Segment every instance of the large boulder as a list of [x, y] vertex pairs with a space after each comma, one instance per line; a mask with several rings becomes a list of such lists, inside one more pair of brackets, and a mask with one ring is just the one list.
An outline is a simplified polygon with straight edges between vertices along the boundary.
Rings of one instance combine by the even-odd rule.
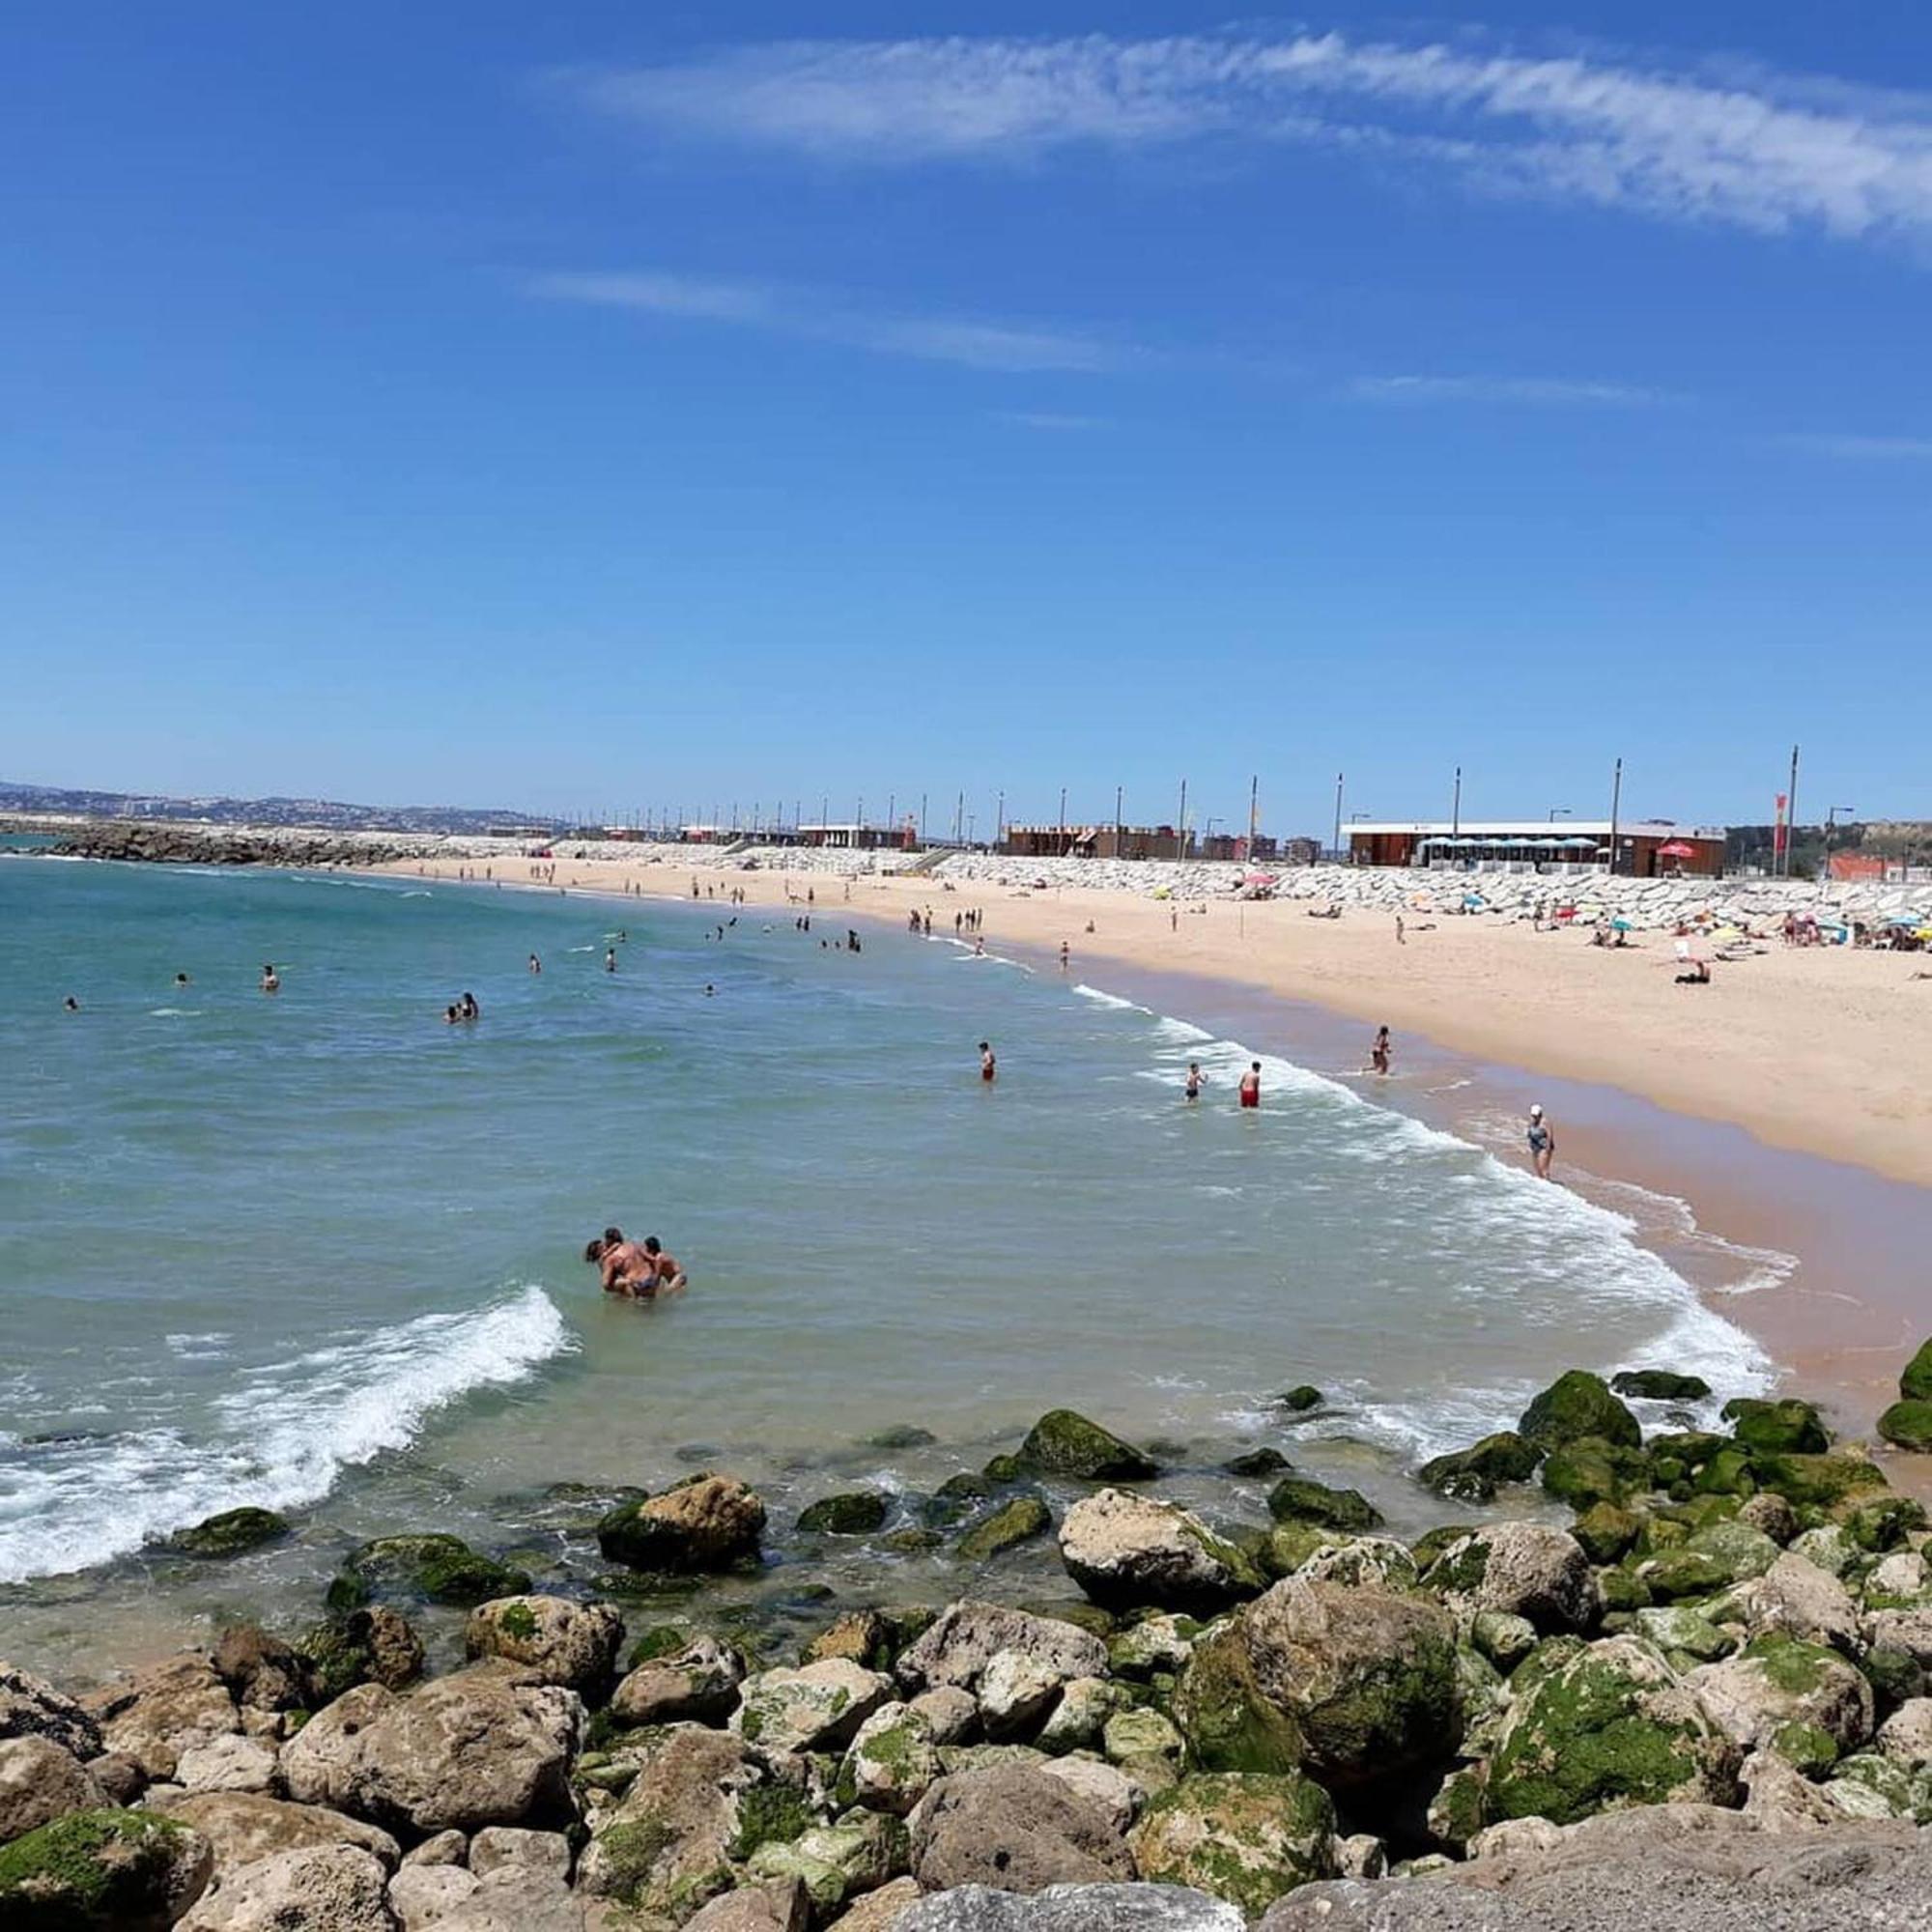
[[1879, 1435], [1893, 1446], [1917, 1453], [1932, 1450], [1932, 1399], [1904, 1399], [1888, 1406], [1878, 1417], [1875, 1426]]
[[333, 1845], [281, 1853], [224, 1873], [221, 1881], [182, 1922], [181, 1932], [394, 1932], [398, 1922], [388, 1904], [384, 1868], [368, 1853], [350, 1845]]
[[1302, 1764], [1306, 1748], [1299, 1721], [1292, 1711], [1278, 1707], [1259, 1687], [1243, 1631], [1236, 1624], [1215, 1629], [1194, 1647], [1174, 1694], [1173, 1716], [1184, 1739], [1188, 1762], [1200, 1771], [1277, 1774], [1294, 1771]]
[[10, 1843], [71, 1812], [105, 1808], [109, 1802], [94, 1776], [67, 1749], [44, 1737], [29, 1736], [0, 1740], [0, 1844]]
[[226, 1791], [267, 1793], [274, 1785], [277, 1774], [277, 1751], [271, 1744], [250, 1736], [223, 1735], [182, 1750], [174, 1779], [188, 1793]]
[[1308, 1478], [1291, 1475], [1283, 1477], [1270, 1492], [1266, 1502], [1271, 1515], [1277, 1521], [1349, 1533], [1372, 1530], [1382, 1523], [1381, 1514], [1356, 1490], [1333, 1488]]
[[810, 1812], [800, 1794], [769, 1785], [756, 1757], [741, 1739], [724, 1732], [680, 1724], [652, 1734], [631, 1754], [636, 1770], [620, 1803], [594, 1815], [591, 1840], [581, 1853], [576, 1883], [584, 1893], [681, 1920], [731, 1883], [731, 1866], [769, 1839], [794, 1837], [810, 1822]]
[[1057, 1884], [1090, 1884], [1133, 1877], [1132, 1859], [1106, 1809], [1041, 1771], [1020, 1763], [966, 1771], [938, 1780], [915, 1819], [912, 1851], [914, 1874], [928, 1890], [976, 1885], [1029, 1894]]
[[1262, 1590], [1264, 1580], [1247, 1557], [1177, 1505], [1110, 1488], [1076, 1503], [1066, 1514], [1059, 1534], [1060, 1551], [1065, 1568], [1087, 1596], [1106, 1608], [1152, 1607], [1210, 1614]]
[[0, 1850], [0, 1922], [22, 1932], [79, 1932], [79, 1928], [113, 1928], [113, 1932], [147, 1932], [175, 1924], [200, 1895], [213, 1874], [213, 1859], [209, 1843], [186, 1826], [146, 1811], [98, 1809], [71, 1813], [33, 1831]]
[[1326, 1791], [1306, 1776], [1291, 1775], [1213, 1775], [1189, 1777], [1151, 1799], [1130, 1839], [1135, 1861], [1145, 1880], [1197, 1888], [1256, 1916], [1299, 1884], [1336, 1876], [1335, 1812]]
[[932, 1728], [923, 1714], [904, 1704], [893, 1701], [874, 1711], [859, 1728], [845, 1753], [836, 1786], [838, 1803], [903, 1817], [910, 1812], [941, 1774], [939, 1755]]
[[1055, 1885], [1031, 1897], [973, 1885], [925, 1897], [889, 1921], [873, 1920], [862, 1925], [841, 1918], [835, 1932], [1244, 1932], [1245, 1917], [1238, 1909], [1198, 1891], [1163, 1885], [1114, 1884], [1087, 1885]]
[[1461, 1739], [1463, 1719], [1454, 1620], [1440, 1606], [1413, 1595], [1304, 1581], [1291, 1577], [1240, 1612], [1236, 1630], [1254, 1690], [1272, 1712], [1290, 1719], [1301, 1737], [1305, 1767], [1332, 1789], [1343, 1790], [1394, 1780], [1451, 1755]]
[[1932, 1338], [1922, 1343], [1901, 1374], [1899, 1384], [1900, 1396], [1908, 1400], [1932, 1401]]
[[1053, 1524], [1048, 1505], [1037, 1496], [1019, 1494], [990, 1512], [962, 1535], [954, 1551], [963, 1562], [987, 1562], [1044, 1534]]
[[41, 1736], [84, 1761], [99, 1754], [105, 1748], [98, 1720], [87, 1709], [44, 1681], [25, 1671], [0, 1662], [0, 1739]]
[[747, 1667], [736, 1647], [700, 1634], [679, 1651], [642, 1662], [625, 1676], [612, 1694], [609, 1708], [612, 1717], [624, 1724], [637, 1726], [690, 1721], [704, 1723], [724, 1722], [736, 1707]]
[[867, 1718], [893, 1698], [893, 1679], [843, 1658], [832, 1658], [794, 1669], [773, 1669], [746, 1679], [731, 1724], [747, 1740], [768, 1752], [842, 1750]]
[[1813, 1405], [1797, 1399], [1769, 1400], [1738, 1397], [1723, 1406], [1723, 1418], [1732, 1422], [1734, 1438], [1753, 1452], [1818, 1454], [1830, 1448], [1831, 1436]]
[[1781, 1453], [1752, 1453], [1750, 1470], [1759, 1488], [1776, 1492], [1798, 1509], [1833, 1510], [1849, 1503], [1852, 1498], [1889, 1488], [1886, 1474], [1864, 1456], [1846, 1451], [1822, 1454]]
[[1750, 1637], [1778, 1633], [1849, 1651], [1858, 1644], [1859, 1613], [1849, 1592], [1835, 1576], [1797, 1552], [1786, 1550], [1760, 1575], [1747, 1579], [1727, 1594], [1717, 1608], [1721, 1620], [1742, 1622]]
[[685, 1574], [721, 1573], [756, 1560], [767, 1517], [763, 1502], [748, 1486], [734, 1477], [703, 1472], [661, 1494], [619, 1505], [600, 1520], [596, 1534], [605, 1558], [639, 1571]]
[[582, 1604], [549, 1595], [523, 1595], [484, 1603], [471, 1611], [465, 1628], [465, 1648], [471, 1659], [497, 1657], [534, 1671], [546, 1683], [584, 1690], [606, 1683], [612, 1671], [625, 1628], [616, 1606], [607, 1603]]
[[910, 1693], [945, 1686], [977, 1691], [987, 1666], [1001, 1651], [1017, 1650], [1054, 1671], [1063, 1681], [1106, 1674], [1108, 1651], [1099, 1637], [1068, 1622], [987, 1604], [964, 1601], [949, 1605], [896, 1662], [898, 1681]]
[[[811, 1898], [804, 1881], [797, 1878], [747, 1886], [713, 1899], [687, 1922], [688, 1932], [808, 1932], [811, 1917]], [[911, 1896], [918, 1896], [916, 1886], [912, 1887]]]
[[1450, 1545], [1426, 1575], [1426, 1585], [1469, 1616], [1485, 1610], [1521, 1617], [1545, 1634], [1589, 1630], [1602, 1613], [1602, 1594], [1588, 1557], [1576, 1538], [1553, 1525], [1510, 1520], [1478, 1530]]
[[582, 1741], [585, 1713], [577, 1695], [497, 1662], [469, 1667], [400, 1697], [373, 1684], [357, 1688], [317, 1715], [281, 1751], [281, 1772], [289, 1796], [298, 1802], [323, 1804], [385, 1826], [402, 1826], [418, 1833], [549, 1820], [568, 1812], [567, 1776]]
[[1608, 1387], [1619, 1396], [1644, 1400], [1692, 1402], [1707, 1399], [1712, 1393], [1709, 1383], [1700, 1377], [1653, 1368], [1619, 1372], [1609, 1378]]
[[149, 1799], [149, 1806], [192, 1829], [211, 1844], [218, 1873], [282, 1853], [336, 1845], [350, 1845], [372, 1854], [387, 1869], [395, 1869], [401, 1858], [398, 1844], [388, 1832], [327, 1808], [250, 1793], [212, 1792]]
[[1570, 1370], [1533, 1399], [1519, 1421], [1518, 1434], [1530, 1444], [1547, 1450], [1586, 1437], [1598, 1437], [1610, 1444], [1635, 1448], [1641, 1446], [1642, 1433], [1637, 1420], [1599, 1376], [1580, 1370]]
[[1653, 1645], [1634, 1636], [1617, 1635], [1587, 1646], [1573, 1639], [1555, 1639], [1519, 1670], [1515, 1695], [1492, 1761], [1488, 1796], [1489, 1811], [1499, 1820], [1539, 1816], [1564, 1825], [1609, 1806], [1672, 1803], [1729, 1804], [1734, 1799], [1740, 1751]]
[[1115, 1482], [1147, 1480], [1158, 1474], [1157, 1464], [1146, 1454], [1072, 1409], [1056, 1409], [1042, 1416], [1027, 1435], [1016, 1459], [1023, 1467], [1048, 1476], [1084, 1481]]
[[295, 1647], [307, 1673], [317, 1708], [363, 1683], [376, 1683], [391, 1690], [401, 1690], [420, 1677], [425, 1660], [422, 1644], [409, 1622], [391, 1606], [372, 1604], [314, 1626], [300, 1637]]
[[1736, 1744], [1745, 1748], [1776, 1745], [1794, 1756], [1787, 1732], [1819, 1731], [1831, 1742], [1824, 1758], [1857, 1751], [1871, 1740], [1876, 1719], [1871, 1685], [1856, 1667], [1833, 1651], [1780, 1634], [1754, 1638], [1740, 1655], [1701, 1665], [1688, 1673], [1683, 1682]]
[[448, 1606], [468, 1608], [490, 1600], [526, 1593], [533, 1586], [528, 1573], [477, 1552], [454, 1534], [432, 1533], [390, 1536], [366, 1542], [352, 1551], [327, 1592], [327, 1608], [339, 1614], [363, 1606], [378, 1597], [394, 1596]]
[[1492, 1499], [1500, 1484], [1527, 1482], [1533, 1475], [1546, 1451], [1511, 1430], [1487, 1435], [1468, 1448], [1433, 1459], [1418, 1470], [1419, 1480], [1447, 1497], [1482, 1503]]
[[242, 1723], [233, 1696], [206, 1655], [190, 1652], [133, 1674], [131, 1679], [95, 1694], [87, 1702], [99, 1723], [106, 1749], [131, 1757], [150, 1779], [172, 1779], [183, 1750], [219, 1735], [240, 1732]]

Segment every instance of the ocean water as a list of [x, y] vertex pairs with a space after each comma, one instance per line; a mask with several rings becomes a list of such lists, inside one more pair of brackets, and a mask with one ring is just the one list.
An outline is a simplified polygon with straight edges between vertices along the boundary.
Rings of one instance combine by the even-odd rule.
[[[786, 1542], [796, 1505], [859, 1479], [910, 1493], [1013, 1442], [1039, 1411], [1064, 1403], [1169, 1448], [1182, 1492], [1232, 1516], [1258, 1503], [1207, 1473], [1237, 1446], [1272, 1440], [1307, 1468], [1367, 1487], [1398, 1521], [1428, 1519], [1413, 1463], [1500, 1425], [1562, 1367], [1662, 1363], [1706, 1374], [1722, 1396], [1763, 1386], [1769, 1365], [1612, 1212], [1341, 1083], [1054, 972], [873, 926], [850, 954], [837, 886], [821, 886], [810, 934], [783, 914], [701, 906], [320, 874], [128, 867], [15, 857], [0, 868], [0, 1615], [27, 1656], [56, 1657], [93, 1633], [308, 1608], [346, 1547], [382, 1530], [446, 1527], [586, 1586], [598, 1559], [549, 1485], [659, 1484], [700, 1463], [734, 1468], [765, 1489], [792, 1585], [812, 1554]], [[661, 1236], [692, 1274], [687, 1295], [643, 1308], [602, 1298], [581, 1247], [607, 1221]], [[251, 1502], [295, 1515], [292, 1542], [225, 1566], [170, 1557], [160, 1539], [213, 1512]], [[1329, 1392], [1329, 1412], [1290, 1431], [1268, 1398], [1302, 1380]], [[1241, 1114], [1233, 1090], [1250, 1056], [1264, 1062], [1264, 1107]], [[442, 1009], [466, 988], [481, 1001], [479, 1024], [445, 1027]], [[906, 1450], [866, 1446], [897, 1424], [935, 1438]], [[1179, 1091], [1190, 1058], [1211, 1081], [1196, 1108]], [[995, 1041], [1001, 1079], [978, 1080], [979, 1039]], [[283, 992], [256, 990], [271, 959]]]

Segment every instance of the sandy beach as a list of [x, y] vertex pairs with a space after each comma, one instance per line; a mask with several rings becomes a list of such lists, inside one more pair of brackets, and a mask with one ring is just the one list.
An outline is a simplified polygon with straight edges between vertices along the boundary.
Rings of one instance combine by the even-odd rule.
[[[1769, 1146], [1809, 1153], [1925, 1187], [1932, 1183], [1932, 981], [1914, 980], [1923, 956], [1827, 948], [1782, 949], [1716, 968], [1710, 986], [1677, 986], [1670, 939], [1646, 932], [1622, 949], [1597, 949], [1577, 930], [1543, 933], [1480, 918], [1411, 921], [1400, 946], [1390, 918], [1352, 909], [1336, 921], [1311, 919], [1300, 902], [1174, 904], [1114, 891], [1068, 888], [1032, 894], [925, 878], [872, 877], [842, 878], [611, 857], [554, 863], [556, 886], [689, 899], [692, 884], [744, 892], [751, 905], [781, 905], [814, 888], [819, 907], [903, 923], [914, 908], [932, 907], [937, 931], [966, 905], [983, 909], [985, 939], [1054, 951], [1066, 942], [1077, 974], [1109, 965], [1198, 975], [1321, 1007], [1527, 1073], [1611, 1085], [1675, 1112], [1740, 1126]], [[395, 872], [455, 878], [466, 862], [446, 860], [392, 866]], [[514, 860], [497, 869], [513, 884], [527, 867]]]

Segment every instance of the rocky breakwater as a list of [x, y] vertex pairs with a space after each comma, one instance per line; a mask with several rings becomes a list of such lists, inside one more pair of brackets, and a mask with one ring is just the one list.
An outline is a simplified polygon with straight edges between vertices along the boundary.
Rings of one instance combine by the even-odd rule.
[[126, 862], [304, 867], [376, 865], [440, 853], [441, 841], [433, 838], [336, 833], [297, 828], [233, 828], [156, 821], [93, 821], [66, 830], [51, 848], [56, 855]]
[[[1293, 1928], [1932, 1925], [1932, 1604], [1925, 1512], [1800, 1399], [1733, 1401], [1719, 1430], [1677, 1426], [1667, 1404], [1710, 1393], [1651, 1370], [1604, 1380], [1573, 1370], [1504, 1431], [1418, 1473], [1481, 1518], [1401, 1541], [1363, 1497], [1246, 1456], [1236, 1475], [1271, 1474], [1267, 1524], [1212, 1523], [1158, 1494], [1154, 1461], [1073, 1411], [1058, 1410], [953, 1499], [1032, 1482], [1075, 1596], [1027, 1608], [975, 1595], [931, 1607], [828, 1607], [801, 1642], [707, 1602], [704, 1580], [768, 1563], [762, 1500], [722, 1472], [621, 1499], [599, 1525], [610, 1598], [676, 1591], [677, 1617], [629, 1632], [620, 1602], [505, 1586], [526, 1580], [433, 1537], [391, 1537], [352, 1554], [323, 1622], [292, 1640], [244, 1627], [82, 1700], [0, 1667], [0, 1921], [12, 1928], [185, 1926], [190, 1932], [1293, 1932]], [[390, 1598], [466, 1604], [462, 1667], [425, 1680], [422, 1644]], [[823, 1534], [861, 1535], [875, 1512], [839, 1507]], [[1011, 1558], [998, 1543], [977, 1560], [981, 1592]], [[1647, 1434], [1631, 1402], [1667, 1420]]]

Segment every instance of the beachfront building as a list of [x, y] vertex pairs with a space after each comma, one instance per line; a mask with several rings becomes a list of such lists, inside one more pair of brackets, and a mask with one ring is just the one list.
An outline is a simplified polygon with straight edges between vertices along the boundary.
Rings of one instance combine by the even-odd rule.
[[1009, 823], [998, 848], [1006, 855], [1031, 858], [1072, 857], [1100, 859], [1175, 860], [1194, 857], [1194, 835], [1179, 833], [1172, 826], [1139, 827], [1113, 824], [1093, 825], [1065, 824], [1027, 825]]
[[807, 847], [850, 850], [913, 849], [917, 843], [916, 830], [911, 820], [901, 826], [880, 826], [856, 822], [807, 824], [797, 827], [797, 842]]
[[1546, 821], [1358, 822], [1346, 828], [1350, 864], [1436, 869], [1533, 871], [1556, 874], [1609, 871], [1635, 877], [1720, 876], [1727, 839], [1723, 828], [1685, 828], [1665, 819], [1617, 823], [1565, 818]]

